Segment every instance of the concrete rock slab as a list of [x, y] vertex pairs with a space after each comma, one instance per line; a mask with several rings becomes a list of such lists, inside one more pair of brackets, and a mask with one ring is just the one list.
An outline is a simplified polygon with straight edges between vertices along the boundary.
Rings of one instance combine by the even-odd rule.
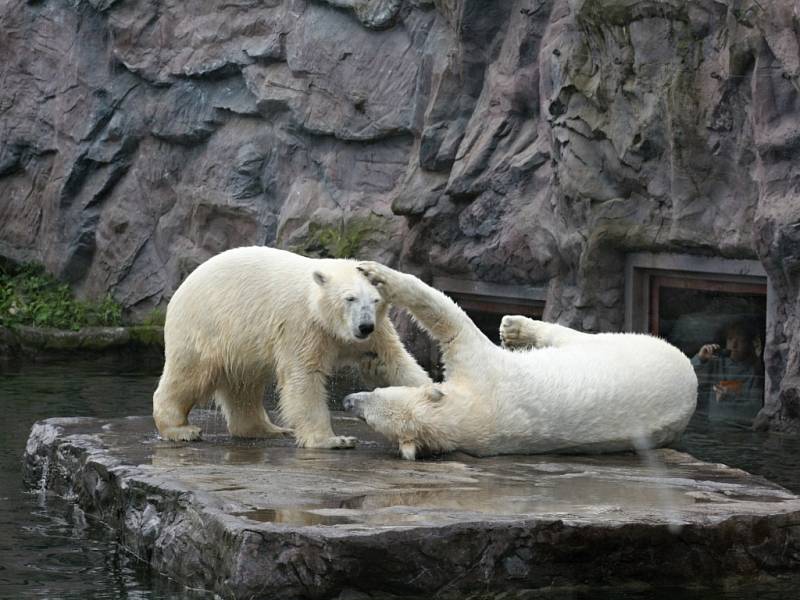
[[644, 457], [631, 454], [596, 456], [512, 456], [478, 459], [460, 453], [428, 461], [407, 462], [358, 420], [336, 413], [334, 430], [363, 440], [356, 450], [335, 451], [295, 449], [291, 439], [249, 441], [229, 438], [219, 415], [201, 410], [192, 415], [205, 431], [204, 441], [190, 444], [159, 441], [149, 417], [133, 417], [106, 421], [87, 418], [51, 419], [34, 424], [26, 450], [26, 479], [44, 492], [75, 497], [80, 510], [117, 530], [121, 543], [159, 570], [190, 586], [211, 589], [224, 597], [324, 598], [408, 596], [448, 598], [481, 591], [491, 598], [493, 593], [590, 585], [694, 585], [734, 577], [759, 577], [790, 572], [800, 564], [800, 497], [761, 478], [721, 465], [704, 463], [674, 450], [657, 450]]

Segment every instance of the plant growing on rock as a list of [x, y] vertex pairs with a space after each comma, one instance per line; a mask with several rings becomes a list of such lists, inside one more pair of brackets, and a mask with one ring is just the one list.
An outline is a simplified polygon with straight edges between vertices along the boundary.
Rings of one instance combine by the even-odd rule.
[[139, 324], [140, 326], [149, 327], [163, 327], [166, 319], [166, 308], [155, 308], [144, 316]]
[[375, 223], [368, 219], [366, 220], [352, 220], [348, 222], [342, 222], [338, 227], [334, 225], [322, 225], [314, 223], [309, 223], [307, 242], [301, 247], [293, 250], [301, 254], [326, 258], [355, 258], [369, 235], [380, 229]]
[[77, 330], [85, 326], [111, 326], [120, 325], [122, 318], [122, 306], [109, 296], [97, 303], [86, 302], [75, 299], [69, 286], [48, 274], [41, 265], [29, 264], [18, 266], [0, 263], [0, 326], [8, 327], [18, 325]]

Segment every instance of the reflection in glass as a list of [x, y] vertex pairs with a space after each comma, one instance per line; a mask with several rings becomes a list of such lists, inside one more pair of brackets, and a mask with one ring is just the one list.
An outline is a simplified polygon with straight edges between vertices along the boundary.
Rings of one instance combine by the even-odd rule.
[[711, 285], [695, 280], [682, 280], [675, 278], [656, 278], [660, 284], [653, 287], [651, 302], [651, 330], [674, 344], [690, 357], [698, 377], [698, 411], [714, 421], [728, 421], [749, 425], [763, 405], [764, 389], [763, 344], [765, 332], [766, 296], [761, 286], [728, 284]]

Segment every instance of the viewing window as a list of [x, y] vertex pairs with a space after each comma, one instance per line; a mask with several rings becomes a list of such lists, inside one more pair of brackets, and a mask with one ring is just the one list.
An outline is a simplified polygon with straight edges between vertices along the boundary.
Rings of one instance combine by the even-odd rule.
[[546, 289], [542, 287], [493, 284], [475, 281], [436, 277], [433, 283], [434, 287], [444, 292], [459, 304], [486, 336], [495, 343], [499, 343], [499, 329], [501, 320], [504, 315], [523, 315], [540, 319], [544, 309], [546, 294]]
[[690, 357], [698, 377], [698, 412], [715, 421], [750, 423], [763, 405], [765, 386], [763, 352], [768, 313], [768, 284], [760, 264], [754, 261], [739, 261], [668, 255], [633, 255], [629, 258], [626, 285], [626, 325], [628, 330], [649, 332], [664, 338]]
[[[433, 282], [434, 286], [448, 295], [462, 308], [479, 328], [493, 343], [500, 344], [499, 328], [503, 315], [522, 315], [541, 320], [545, 304], [546, 288], [533, 286], [500, 285], [474, 281], [437, 277]], [[437, 365], [440, 359], [435, 349], [432, 364]]]

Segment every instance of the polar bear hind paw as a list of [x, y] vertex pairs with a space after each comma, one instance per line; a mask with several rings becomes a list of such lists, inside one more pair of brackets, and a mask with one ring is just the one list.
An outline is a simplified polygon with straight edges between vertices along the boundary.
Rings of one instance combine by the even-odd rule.
[[170, 427], [161, 432], [161, 438], [165, 440], [174, 441], [195, 441], [201, 439], [201, 428], [197, 426], [188, 425], [184, 426]]
[[242, 431], [231, 431], [231, 435], [235, 437], [248, 438], [262, 438], [266, 439], [273, 438], [279, 438], [293, 435], [295, 430], [288, 428], [280, 427], [273, 425], [268, 427], [252, 427]]
[[331, 439], [335, 445], [331, 448], [338, 449], [348, 449], [355, 448], [358, 442], [357, 437], [347, 436], [335, 436]]
[[303, 446], [307, 448], [330, 449], [350, 449], [355, 448], [358, 442], [357, 437], [347, 436], [335, 436], [335, 435], [316, 441], [308, 442]]
[[268, 438], [273, 437], [279, 437], [294, 436], [294, 429], [280, 426], [270, 423], [269, 422], [268, 426], [264, 427], [260, 434], [254, 437], [263, 437]]
[[537, 347], [540, 341], [536, 334], [534, 322], [527, 317], [511, 315], [507, 315], [502, 318], [500, 329], [500, 336], [503, 346], [510, 349], [520, 349], [524, 348]]

